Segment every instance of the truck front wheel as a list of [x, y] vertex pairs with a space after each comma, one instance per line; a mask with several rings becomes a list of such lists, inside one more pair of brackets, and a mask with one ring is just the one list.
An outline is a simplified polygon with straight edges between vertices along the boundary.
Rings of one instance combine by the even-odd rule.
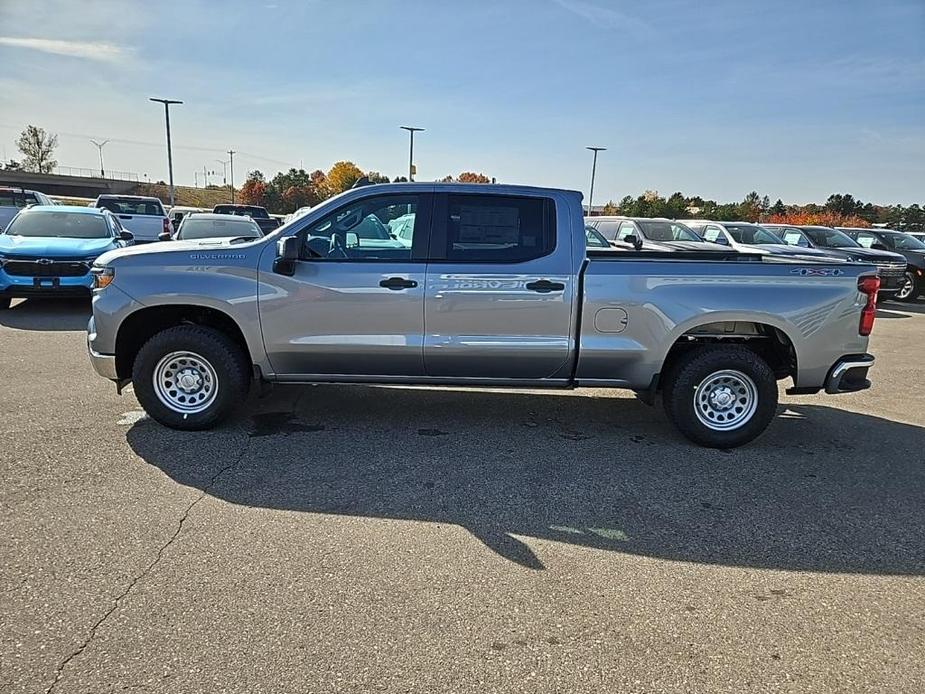
[[680, 432], [692, 441], [704, 446], [723, 449], [733, 448], [752, 441], [764, 431], [775, 415], [778, 402], [778, 389], [773, 371], [761, 357], [750, 349], [739, 345], [718, 346], [709, 345], [695, 349], [680, 357], [667, 374], [663, 386], [663, 403], [668, 417]]
[[195, 325], [182, 325], [163, 330], [149, 339], [138, 352], [133, 365], [132, 380], [137, 399], [148, 414], [158, 422], [171, 428], [185, 430], [201, 430], [210, 428], [221, 422], [246, 395], [250, 381], [249, 367], [243, 350], [232, 340], [217, 330]]

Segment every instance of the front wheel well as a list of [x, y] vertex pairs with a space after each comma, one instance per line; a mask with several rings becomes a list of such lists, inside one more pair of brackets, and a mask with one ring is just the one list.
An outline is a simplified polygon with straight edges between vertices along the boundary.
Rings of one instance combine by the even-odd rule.
[[210, 307], [194, 305], [163, 305], [140, 309], [124, 319], [117, 332], [115, 350], [117, 374], [121, 380], [131, 378], [134, 361], [141, 347], [154, 335], [168, 328], [186, 324], [199, 325], [212, 328], [226, 335], [240, 346], [250, 363], [252, 362], [244, 335], [236, 321], [224, 312]]
[[677, 339], [668, 352], [661, 370], [661, 382], [681, 356], [706, 345], [742, 344], [756, 353], [770, 366], [777, 380], [797, 376], [797, 358], [793, 342], [783, 330], [768, 324], [746, 321], [721, 321], [698, 326], [687, 331]]

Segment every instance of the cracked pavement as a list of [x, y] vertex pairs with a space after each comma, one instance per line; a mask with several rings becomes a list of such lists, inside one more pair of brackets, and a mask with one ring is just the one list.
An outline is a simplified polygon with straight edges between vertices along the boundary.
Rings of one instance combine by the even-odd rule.
[[878, 359], [871, 391], [847, 397], [784, 398], [779, 418], [755, 445], [729, 453], [694, 448], [670, 431], [661, 414], [616, 391], [544, 393], [317, 386], [256, 393], [234, 422], [216, 432], [178, 433], [144, 419], [131, 392], [121, 397], [91, 370], [84, 352], [85, 304], [19, 302], [0, 316], [0, 481], [0, 692], [355, 692], [844, 691], [918, 692], [925, 677], [925, 395], [920, 387], [925, 304], [883, 306], [871, 346]]

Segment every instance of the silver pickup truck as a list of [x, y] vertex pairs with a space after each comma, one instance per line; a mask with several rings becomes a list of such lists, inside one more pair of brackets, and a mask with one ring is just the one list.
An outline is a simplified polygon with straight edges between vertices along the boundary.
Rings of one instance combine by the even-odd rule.
[[164, 243], [109, 252], [96, 261], [93, 315], [88, 327], [89, 355], [97, 372], [122, 387], [131, 382], [140, 403], [157, 422], [178, 429], [206, 429], [222, 421], [244, 398], [254, 378], [277, 383], [398, 383], [536, 388], [607, 387], [631, 389], [650, 404], [660, 395], [669, 418], [684, 435], [703, 445], [728, 449], [758, 437], [776, 414], [779, 379], [792, 378], [791, 394], [864, 390], [873, 357], [866, 353], [879, 281], [872, 266], [783, 261], [733, 252], [680, 252], [592, 250], [587, 247], [580, 193], [532, 187], [410, 183], [367, 186], [337, 196], [263, 238]]

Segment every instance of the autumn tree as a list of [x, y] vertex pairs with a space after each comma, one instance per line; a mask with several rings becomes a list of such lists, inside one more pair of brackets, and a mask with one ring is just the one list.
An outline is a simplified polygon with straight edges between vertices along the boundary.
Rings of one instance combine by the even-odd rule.
[[353, 162], [347, 161], [339, 161], [333, 165], [326, 175], [326, 188], [329, 195], [335, 195], [350, 189], [364, 174]]
[[264, 174], [260, 170], [249, 171], [245, 182], [241, 187], [239, 193], [242, 204], [262, 206], [266, 206], [266, 195], [268, 187]]
[[491, 182], [490, 178], [481, 173], [476, 173], [467, 171], [459, 174], [456, 178], [457, 181], [461, 183], [468, 183], [487, 184]]
[[50, 173], [57, 165], [57, 161], [52, 158], [54, 151], [58, 144], [58, 135], [50, 135], [42, 128], [32, 125], [28, 125], [17, 141], [17, 147], [24, 156], [21, 166], [23, 170], [40, 173]]

